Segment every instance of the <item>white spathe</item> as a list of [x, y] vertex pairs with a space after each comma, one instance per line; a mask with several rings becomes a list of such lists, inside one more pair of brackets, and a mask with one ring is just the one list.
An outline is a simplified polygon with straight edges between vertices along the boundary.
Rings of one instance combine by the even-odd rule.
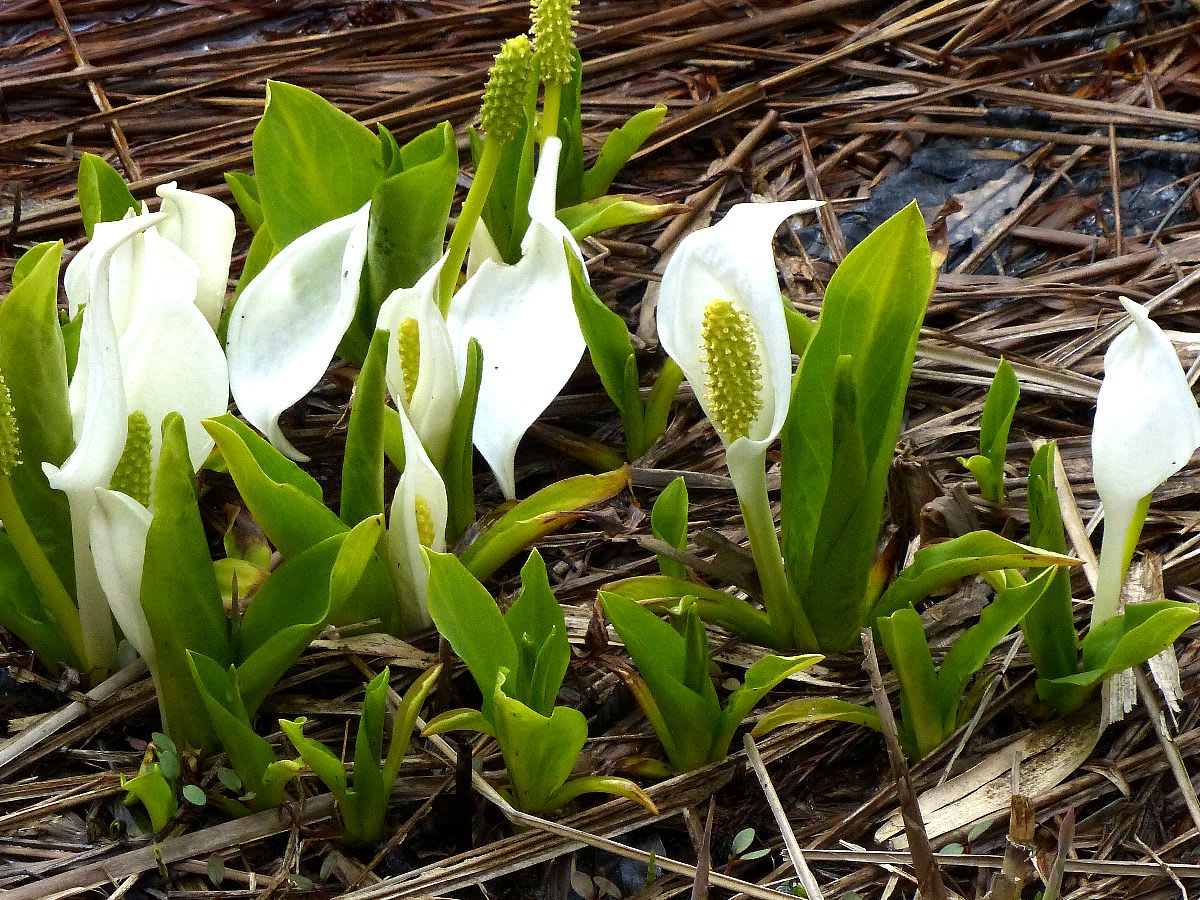
[[1106, 515], [1092, 624], [1096, 625], [1117, 613], [1125, 573], [1124, 560], [1130, 530], [1141, 524], [1134, 521], [1140, 501], [1184, 466], [1200, 443], [1200, 413], [1173, 345], [1142, 306], [1122, 297], [1120, 302], [1134, 322], [1113, 341], [1105, 355], [1103, 380], [1099, 391], [1092, 435], [1093, 478]]
[[786, 217], [813, 210], [822, 204], [814, 200], [735, 205], [718, 224], [693, 232], [680, 242], [664, 270], [657, 307], [657, 329], [663, 349], [680, 366], [705, 414], [712, 420], [706, 364], [703, 358], [702, 326], [706, 307], [716, 300], [728, 301], [749, 317], [760, 362], [759, 410], [746, 436], [730, 441], [728, 435], [718, 433], [732, 458], [740, 458], [743, 449], [753, 455], [760, 453], [778, 436], [787, 414], [791, 385], [791, 355], [772, 245], [773, 234]]
[[97, 574], [113, 615], [126, 638], [153, 671], [156, 665], [153, 640], [141, 602], [141, 585], [147, 537], [152, 520], [152, 513], [131, 497], [119, 491], [96, 489], [96, 501], [89, 516], [89, 530]]
[[225, 298], [236, 228], [233, 211], [222, 202], [204, 194], [179, 189], [174, 182], [157, 187], [156, 193], [162, 199], [161, 210], [167, 216], [158, 228], [162, 236], [180, 248], [196, 264], [198, 275], [195, 303], [214, 331], [218, 326]]
[[[454, 414], [461, 388], [456, 371], [454, 350], [446, 323], [438, 307], [438, 287], [445, 256], [425, 273], [414, 287], [394, 290], [380, 307], [376, 328], [390, 331], [386, 369], [386, 385], [398, 408], [404, 410], [430, 457], [440, 463], [444, 461]], [[406, 319], [415, 320], [418, 330], [419, 356], [417, 377], [412, 398], [408, 399], [398, 347], [398, 335], [401, 324]]]
[[400, 477], [391, 505], [388, 532], [388, 542], [393, 565], [392, 576], [401, 609], [401, 627], [406, 635], [428, 627], [431, 623], [426, 601], [428, 571], [424, 560], [417, 517], [418, 500], [422, 501], [429, 515], [432, 534], [430, 549], [440, 552], [445, 551], [445, 532], [448, 516], [448, 502], [445, 484], [429, 457], [414, 427], [402, 409], [400, 416], [405, 454], [405, 468]]
[[459, 384], [464, 380], [469, 339], [478, 340], [482, 353], [482, 377], [473, 435], [474, 443], [491, 467], [506, 498], [515, 498], [515, 453], [522, 436], [560, 392], [580, 361], [585, 345], [571, 299], [570, 274], [563, 242], [578, 256], [578, 247], [565, 226], [557, 219], [555, 197], [561, 142], [553, 137], [545, 142], [528, 205], [531, 222], [522, 241], [522, 258], [512, 266], [493, 258], [476, 231], [484, 259], [469, 280], [454, 297], [446, 320], [454, 348]]
[[280, 414], [307, 394], [319, 382], [354, 316], [361, 272], [367, 249], [370, 202], [355, 213], [327, 222], [296, 239], [277, 254], [243, 290], [229, 320], [227, 345], [231, 391], [240, 411], [278, 450], [301, 462], [307, 458], [286, 440], [278, 424]]
[[60, 467], [42, 464], [50, 485], [66, 494], [71, 513], [78, 600], [82, 622], [96, 668], [111, 668], [115, 660], [115, 640], [108, 606], [94, 560], [89, 532], [97, 489], [107, 489], [126, 442], [129, 414], [140, 410], [151, 424], [151, 467], [155, 465], [161, 444], [159, 425], [168, 412], [183, 414], [193, 468], [199, 468], [214, 443], [200, 425], [202, 419], [222, 414], [228, 406], [228, 380], [225, 358], [213, 329], [195, 303], [198, 268], [185, 253], [155, 231], [169, 216], [161, 211], [96, 225], [92, 240], [67, 269], [66, 286], [72, 312], [84, 307], [77, 366], [69, 388], [75, 449]]

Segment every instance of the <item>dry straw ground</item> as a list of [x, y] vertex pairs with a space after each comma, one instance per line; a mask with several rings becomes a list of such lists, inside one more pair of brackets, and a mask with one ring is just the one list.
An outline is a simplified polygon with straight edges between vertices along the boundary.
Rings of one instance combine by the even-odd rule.
[[[803, 311], [814, 312], [833, 265], [869, 227], [915, 195], [929, 217], [947, 221], [952, 248], [921, 342], [891, 503], [904, 533], [936, 537], [981, 524], [1020, 534], [1031, 441], [1058, 438], [1083, 530], [1096, 524], [1088, 463], [1088, 428], [1103, 351], [1122, 323], [1118, 295], [1149, 301], [1164, 328], [1200, 333], [1200, 114], [1200, 24], [1190, 4], [1137, 0], [801, 0], [583, 0], [578, 42], [585, 58], [585, 128], [592, 139], [635, 110], [662, 99], [671, 107], [665, 125], [622, 177], [623, 188], [687, 205], [673, 220], [585, 244], [599, 293], [624, 311], [652, 357], [656, 346], [646, 287], [655, 283], [665, 250], [736, 201], [813, 196], [835, 201], [824, 216], [778, 241], [787, 291]], [[880, 843], [876, 831], [897, 805], [896, 783], [878, 736], [837, 724], [784, 731], [712, 768], [653, 786], [662, 819], [620, 802], [576, 810], [557, 822], [508, 821], [479, 770], [496, 770], [492, 746], [414, 741], [385, 846], [355, 855], [335, 852], [327, 797], [231, 823], [191, 806], [156, 847], [124, 830], [117, 773], [135, 771], [155, 716], [149, 681], [133, 668], [87, 699], [30, 671], [27, 653], [7, 640], [3, 701], [13, 738], [0, 747], [0, 884], [15, 898], [83, 895], [212, 898], [593, 895], [766, 897], [797, 878], [783, 846], [799, 845], [825, 898], [915, 895], [1007, 898], [1044, 891], [1077, 898], [1186, 897], [1200, 886], [1200, 810], [1188, 774], [1200, 772], [1200, 649], [1192, 632], [1178, 643], [1183, 699], [1177, 713], [1143, 705], [1094, 744], [1085, 726], [1040, 727], [1029, 706], [1030, 661], [1015, 637], [999, 648], [996, 683], [966, 735], [910, 773], [917, 794], [983, 761], [969, 793], [924, 816], [936, 859]], [[83, 234], [73, 195], [77, 158], [88, 149], [121, 168], [141, 198], [167, 179], [229, 199], [220, 173], [249, 166], [249, 140], [269, 77], [313, 88], [358, 117], [408, 136], [444, 118], [465, 130], [495, 47], [526, 26], [525, 3], [440, 0], [281, 3], [262, 0], [5, 0], [0, 16], [0, 277], [32, 242], [63, 237], [74, 252]], [[592, 720], [591, 764], [603, 770], [646, 743], [646, 727], [601, 660], [605, 649], [590, 625], [595, 587], [609, 578], [649, 570], [647, 508], [673, 469], [687, 474], [700, 527], [694, 552], [721, 565], [737, 565], [726, 541], [743, 537], [715, 436], [684, 397], [669, 433], [634, 469], [633, 489], [546, 546], [580, 654], [567, 687]], [[329, 637], [285, 681], [266, 713], [313, 716], [331, 741], [352, 721], [365, 679], [385, 661], [413, 670], [429, 661], [434, 645]], [[1192, 465], [1165, 486], [1142, 541], [1150, 556], [1138, 584], [1180, 599], [1200, 600], [1200, 480]], [[1009, 508], [981, 503], [954, 458], [972, 450], [983, 391], [1001, 353], [1014, 363], [1025, 388], [1010, 445]], [[554, 451], [555, 427], [612, 440], [617, 425], [594, 377], [583, 369], [522, 452], [522, 483], [532, 486], [574, 469]], [[350, 377], [338, 369], [290, 419], [323, 476], [337, 452]], [[871, 687], [857, 660], [833, 660], [814, 683], [794, 682], [779, 695], [814, 690], [865, 700]], [[971, 587], [936, 602], [925, 617], [936, 646], [977, 613], [982, 599]], [[774, 853], [756, 861], [729, 861], [731, 836], [749, 826]], [[211, 478], [206, 503], [215, 522], [233, 493]], [[718, 657], [732, 666], [753, 653], [721, 637]], [[1030, 761], [1017, 772], [1008, 743], [1024, 735]], [[1194, 379], [1200, 341], [1178, 343]]]

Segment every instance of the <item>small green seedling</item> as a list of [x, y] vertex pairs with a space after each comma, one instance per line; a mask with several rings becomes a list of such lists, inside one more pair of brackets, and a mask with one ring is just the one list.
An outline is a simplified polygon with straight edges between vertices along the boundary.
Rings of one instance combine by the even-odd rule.
[[616, 630], [637, 667], [636, 673], [620, 667], [616, 670], [638, 702], [667, 753], [669, 767], [658, 774], [691, 770], [727, 757], [735, 732], [756, 704], [773, 688], [791, 675], [822, 660], [818, 654], [792, 657], [765, 656], [747, 669], [742, 686], [731, 693], [722, 707], [712, 680], [707, 634], [691, 598], [685, 598], [679, 606], [680, 632], [646, 608], [621, 595], [601, 593], [605, 614]]
[[654, 804], [643, 791], [627, 779], [596, 776], [570, 779], [587, 737], [587, 722], [579, 710], [555, 704], [571, 656], [563, 612], [549, 586], [545, 564], [535, 550], [522, 569], [522, 592], [504, 615], [492, 597], [460, 561], [451, 555], [426, 551], [429, 568], [428, 603], [434, 623], [470, 671], [483, 697], [482, 710], [458, 709], [441, 714], [429, 723], [424, 734], [437, 734], [454, 730], [473, 730], [493, 736], [499, 745], [511, 780], [507, 798], [518, 809], [535, 814], [555, 810], [583, 793], [598, 792], [628, 797], [656, 813]]
[[[1164, 600], [1127, 605], [1122, 613], [1093, 626], [1081, 643], [1075, 631], [1070, 584], [1066, 572], [1060, 570], [1039, 602], [1029, 611], [1022, 625], [1038, 675], [1037, 694], [1063, 716], [1087, 704], [1107, 678], [1142, 663], [1168, 648], [1197, 618], [1197, 605]], [[1052, 441], [1040, 447], [1031, 464], [1028, 485], [1028, 504], [1032, 541], [1049, 548], [1065, 549], [1066, 541], [1054, 479], [1056, 445]], [[1129, 552], [1135, 547], [1140, 527], [1133, 534]]]
[[303, 735], [304, 716], [293, 721], [279, 720], [280, 727], [306, 764], [334, 795], [341, 816], [344, 843], [350, 847], [377, 842], [382, 838], [388, 804], [419, 713], [440, 672], [440, 664], [428, 670], [413, 682], [396, 709], [386, 755], [383, 746], [390, 671], [386, 668], [367, 685], [355, 743], [353, 777], [348, 776], [345, 764], [322, 743]]
[[1049, 587], [1054, 572], [1048, 568], [1027, 582], [1014, 572], [1008, 573], [1006, 583], [983, 611], [978, 622], [969, 628], [955, 641], [940, 667], [935, 666], [919, 613], [910, 604], [875, 623], [900, 684], [901, 714], [898, 726], [901, 742], [911, 759], [923, 758], [943, 743], [972, 714], [979, 699], [978, 692], [968, 693], [967, 689], [975, 675], [984, 667], [992, 651], [1018, 624]]
[[998, 504], [1004, 502], [1004, 466], [1006, 457], [1009, 432], [1020, 393], [1019, 384], [1011, 365], [1002, 357], [985, 399], [980, 428], [980, 453], [969, 458], [959, 457], [958, 461], [968, 469], [975, 478], [983, 499]]
[[[689, 498], [684, 477], [678, 477], [667, 486], [655, 501], [651, 513], [651, 524], [653, 536], [681, 552], [687, 549], [688, 513]], [[686, 567], [681, 563], [659, 553], [658, 558], [660, 570], [664, 577], [682, 579], [686, 577]]]

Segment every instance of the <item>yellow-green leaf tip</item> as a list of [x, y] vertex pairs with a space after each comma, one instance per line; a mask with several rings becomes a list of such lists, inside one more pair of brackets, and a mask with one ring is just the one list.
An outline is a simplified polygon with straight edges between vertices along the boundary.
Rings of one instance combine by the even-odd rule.
[[489, 138], [505, 142], [513, 139], [521, 128], [525, 100], [532, 66], [533, 52], [528, 36], [521, 35], [505, 41], [496, 57], [484, 90], [481, 111], [481, 125]]
[[710, 418], [728, 443], [740, 437], [748, 437], [750, 428], [761, 410], [762, 366], [750, 316], [729, 300], [719, 299], [711, 302], [704, 309], [701, 336]]
[[129, 415], [127, 437], [125, 445], [110, 482], [110, 489], [126, 494], [147, 508], [150, 502], [151, 466], [151, 427], [145, 414], [140, 411], [135, 411]]
[[9, 476], [21, 462], [18, 426], [10, 392], [2, 373], [0, 373], [0, 476]]
[[572, 77], [572, 69], [575, 9], [579, 0], [532, 0], [531, 7], [532, 30], [541, 79], [546, 83], [568, 84]]

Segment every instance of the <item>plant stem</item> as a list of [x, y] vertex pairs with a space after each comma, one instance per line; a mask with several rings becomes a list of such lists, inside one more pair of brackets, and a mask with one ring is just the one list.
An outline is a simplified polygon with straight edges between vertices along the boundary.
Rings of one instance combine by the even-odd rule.
[[541, 147], [549, 138], [557, 135], [560, 115], [562, 85], [554, 82], [544, 82], [543, 109], [538, 128], [538, 143]]
[[36, 587], [44, 605], [63, 634], [76, 657], [78, 666], [88, 666], [88, 655], [82, 632], [79, 611], [39, 545], [22, 512], [13, 491], [10, 476], [0, 476], [0, 519], [17, 553]]
[[817, 638], [803, 611], [795, 601], [785, 573], [781, 550], [768, 496], [765, 475], [765, 450], [750, 450], [735, 443], [727, 454], [727, 461], [738, 499], [763, 593], [763, 605], [783, 645], [814, 651], [818, 649]]
[[1132, 507], [1111, 502], [1106, 510], [1094, 602], [1090, 623], [1092, 628], [1117, 615], [1121, 593], [1128, 565], [1134, 551], [1148, 507], [1149, 495]]
[[473, 182], [461, 208], [447, 247], [447, 256], [439, 277], [439, 306], [443, 316], [447, 314], [458, 277], [476, 225], [480, 217], [500, 162], [504, 142], [486, 135]]

